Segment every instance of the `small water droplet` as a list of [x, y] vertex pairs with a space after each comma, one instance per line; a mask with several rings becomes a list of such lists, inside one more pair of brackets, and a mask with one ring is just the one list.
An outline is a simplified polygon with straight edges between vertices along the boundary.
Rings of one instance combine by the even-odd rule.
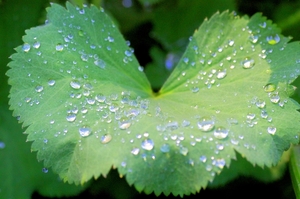
[[70, 82], [70, 85], [72, 88], [77, 90], [81, 88], [81, 85], [79, 81], [74, 80]]
[[74, 114], [69, 114], [68, 116], [67, 114], [66, 120], [69, 122], [74, 122], [76, 119], [76, 115]]
[[267, 111], [265, 110], [261, 110], [261, 117], [265, 119], [266, 118], [268, 117]]
[[102, 94], [98, 94], [95, 96], [95, 100], [97, 100], [97, 101], [102, 103], [105, 102], [106, 98], [107, 97]]
[[54, 86], [56, 82], [55, 80], [49, 80], [48, 83], [49, 86]]
[[105, 68], [106, 64], [102, 59], [98, 59], [94, 61], [94, 64], [99, 67], [103, 69]]
[[280, 101], [280, 96], [276, 93], [274, 93], [270, 95], [270, 100], [271, 102], [276, 104], [277, 103]]
[[140, 151], [140, 149], [139, 148], [135, 148], [131, 150], [131, 153], [134, 155], [138, 155]]
[[181, 154], [185, 156], [188, 154], [188, 148], [181, 146], [179, 151], [180, 153]]
[[149, 151], [153, 149], [154, 148], [154, 144], [153, 140], [152, 140], [148, 138], [146, 138], [146, 139], [142, 141], [141, 146], [144, 150], [148, 150]]
[[260, 99], [255, 102], [257, 103], [255, 103], [258, 108], [264, 108], [266, 104], [264, 100], [260, 100]]
[[215, 138], [220, 139], [225, 139], [228, 135], [228, 129], [225, 128], [220, 126], [221, 127], [217, 127], [214, 132], [214, 134]]
[[271, 126], [267, 128], [267, 130], [269, 134], [274, 135], [275, 134], [277, 129], [276, 128], [276, 127]]
[[131, 125], [131, 124], [128, 118], [124, 117], [122, 117], [119, 122], [119, 128], [123, 130], [128, 129]]
[[42, 168], [42, 172], [44, 173], [48, 173], [49, 170], [46, 168]]
[[58, 43], [56, 46], [56, 51], [60, 51], [59, 52], [63, 51], [64, 47], [61, 43]]
[[211, 131], [214, 127], [215, 123], [213, 119], [210, 117], [202, 117], [201, 119], [200, 117], [200, 122], [199, 120], [197, 124], [199, 129], [205, 132]]
[[256, 35], [251, 35], [249, 38], [249, 39], [253, 44], [257, 43], [258, 39], [258, 36]]
[[268, 84], [264, 86], [264, 91], [270, 93], [268, 92], [272, 92], [276, 90], [276, 85], [275, 85], [271, 83]]
[[269, 36], [266, 38], [267, 42], [271, 45], [274, 45], [280, 42], [280, 36], [277, 34], [273, 36]]
[[26, 43], [24, 43], [22, 47], [22, 50], [25, 52], [29, 52], [31, 47], [30, 44]]
[[110, 134], [106, 134], [102, 136], [101, 136], [100, 140], [102, 144], [104, 144], [108, 143], [112, 140], [112, 136]]
[[39, 93], [43, 91], [44, 87], [43, 89], [43, 86], [39, 86], [41, 85], [35, 87], [35, 91]]
[[226, 78], [225, 77], [227, 73], [226, 74], [226, 69], [222, 70], [219, 70], [217, 73], [217, 78], [220, 79]]
[[234, 40], [229, 40], [228, 43], [228, 45], [232, 47], [234, 44], [235, 43]]
[[217, 159], [214, 161], [214, 165], [221, 169], [223, 169], [226, 164], [225, 160], [223, 159]]
[[205, 155], [201, 155], [203, 156], [200, 156], [199, 160], [204, 163], [208, 160], [207, 159]]
[[192, 92], [195, 93], [199, 92], [199, 87], [195, 86], [194, 85], [191, 89]]
[[40, 42], [36, 41], [33, 45], [34, 48], [38, 49], [40, 46]]
[[248, 113], [246, 117], [247, 119], [252, 120], [257, 116], [253, 113]]
[[0, 149], [4, 149], [5, 147], [5, 143], [2, 141], [0, 141]]
[[86, 137], [90, 135], [91, 133], [91, 129], [88, 127], [84, 126], [80, 128], [79, 129], [79, 133], [82, 137]]
[[170, 147], [169, 144], [164, 144], [160, 147], [160, 151], [164, 153], [168, 153], [170, 151]]
[[252, 68], [255, 64], [255, 63], [254, 59], [247, 57], [241, 62], [241, 63], [243, 67], [243, 68], [248, 69]]

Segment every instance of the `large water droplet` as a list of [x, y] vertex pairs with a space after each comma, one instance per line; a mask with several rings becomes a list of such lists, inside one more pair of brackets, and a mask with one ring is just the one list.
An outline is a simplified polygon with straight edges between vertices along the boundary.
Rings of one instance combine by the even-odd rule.
[[79, 129], [79, 133], [82, 137], [86, 137], [90, 135], [91, 133], [91, 129], [88, 127], [84, 126], [80, 128]]
[[243, 67], [243, 68], [248, 69], [252, 68], [255, 64], [255, 63], [254, 59], [247, 57], [241, 62], [241, 63]]
[[271, 126], [267, 128], [267, 130], [269, 134], [274, 135], [275, 134], [277, 129], [276, 128], [276, 127]]
[[205, 132], [209, 131], [213, 129], [215, 124], [214, 120], [210, 117], [202, 117], [197, 124], [199, 129]]
[[98, 59], [94, 61], [94, 64], [99, 67], [103, 69], [105, 68], [106, 64], [102, 59]]
[[226, 138], [228, 135], [228, 129], [227, 129], [223, 127], [217, 127], [214, 132], [214, 134], [215, 138], [222, 139]]
[[154, 148], [154, 144], [153, 140], [152, 140], [148, 138], [144, 140], [143, 140], [141, 144], [141, 146], [144, 150], [148, 150], [149, 151], [153, 149]]
[[274, 45], [280, 42], [280, 36], [277, 34], [273, 36], [269, 36], [266, 38], [267, 42], [271, 45]]
[[74, 80], [70, 82], [70, 86], [74, 89], [76, 89], [76, 90], [81, 88], [81, 85], [79, 81]]
[[63, 51], [64, 47], [63, 45], [59, 43], [59, 44], [56, 45], [56, 51], [60, 51], [59, 52]]
[[30, 48], [31, 48], [30, 44], [26, 43], [24, 43], [22, 47], [22, 50], [25, 52], [29, 52]]
[[113, 137], [109, 134], [104, 134], [106, 135], [101, 136], [100, 140], [102, 144], [105, 144], [110, 142], [112, 138]]

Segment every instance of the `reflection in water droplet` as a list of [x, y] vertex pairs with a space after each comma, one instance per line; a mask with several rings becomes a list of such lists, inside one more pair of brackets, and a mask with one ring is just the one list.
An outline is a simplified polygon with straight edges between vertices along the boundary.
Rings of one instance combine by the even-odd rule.
[[56, 51], [60, 51], [59, 52], [63, 51], [64, 47], [63, 45], [59, 43], [59, 44], [56, 45]]
[[226, 138], [228, 135], [228, 129], [227, 129], [223, 127], [217, 127], [214, 132], [214, 134], [215, 138], [222, 139]]
[[154, 144], [153, 140], [146, 138], [148, 139], [143, 140], [141, 144], [141, 147], [146, 150], [148, 150], [148, 151], [153, 149], [154, 148]]
[[277, 129], [276, 128], [276, 127], [271, 126], [267, 128], [267, 130], [269, 134], [274, 135], [275, 134]]
[[22, 47], [22, 50], [25, 52], [29, 52], [30, 48], [31, 48], [30, 44], [26, 43], [24, 43]]
[[91, 133], [91, 129], [88, 127], [84, 126], [84, 127], [79, 128], [79, 133], [82, 137], [86, 137], [90, 135]]
[[170, 150], [170, 148], [169, 144], [163, 144], [160, 149], [160, 151], [164, 153], [168, 153]]
[[248, 69], [252, 68], [255, 64], [255, 62], [252, 58], [246, 57], [241, 63], [243, 67], [243, 68]]
[[100, 140], [102, 144], [105, 144], [110, 142], [112, 138], [113, 137], [109, 134], [104, 134], [106, 135], [101, 136]]
[[197, 124], [199, 129], [205, 132], [209, 131], [213, 129], [215, 124], [214, 120], [210, 117], [202, 117], [201, 119], [200, 117], [200, 121]]
[[280, 42], [280, 38], [278, 34], [274, 35], [276, 36], [269, 36], [266, 38], [267, 42], [271, 45], [274, 45]]

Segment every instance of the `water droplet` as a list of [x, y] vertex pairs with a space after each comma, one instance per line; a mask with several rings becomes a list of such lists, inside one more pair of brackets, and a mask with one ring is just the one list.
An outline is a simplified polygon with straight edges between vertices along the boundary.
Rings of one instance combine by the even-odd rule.
[[180, 153], [181, 154], [185, 156], [188, 154], [188, 148], [181, 146], [179, 151]]
[[56, 82], [55, 80], [49, 80], [48, 83], [49, 86], [54, 86]]
[[217, 159], [214, 161], [214, 165], [221, 169], [223, 169], [226, 164], [225, 160], [223, 159]]
[[60, 51], [59, 52], [63, 51], [64, 47], [62, 44], [58, 43], [56, 46], [56, 51]]
[[253, 113], [248, 113], [246, 117], [247, 119], [252, 120], [257, 116]]
[[220, 79], [226, 78], [225, 77], [227, 73], [226, 74], [226, 69], [222, 70], [219, 70], [217, 73], [217, 78]]
[[160, 151], [164, 153], [168, 153], [170, 151], [170, 147], [169, 144], [164, 144], [160, 147]]
[[200, 121], [197, 124], [199, 129], [205, 132], [209, 131], [213, 129], [215, 124], [214, 120], [210, 117], [202, 117], [201, 119], [200, 117]]
[[31, 48], [30, 44], [26, 43], [24, 43], [22, 47], [22, 50], [25, 52], [29, 52], [30, 48]]
[[0, 149], [4, 149], [5, 147], [5, 143], [2, 141], [0, 141]]
[[97, 101], [102, 103], [103, 102], [106, 100], [106, 96], [105, 96], [102, 94], [97, 94], [95, 97], [95, 98]]
[[275, 85], [271, 83], [268, 84], [264, 86], [264, 91], [267, 92], [272, 92], [276, 90], [276, 85]]
[[246, 57], [241, 63], [243, 67], [243, 68], [248, 69], [252, 68], [255, 64], [255, 62], [252, 58]]
[[265, 101], [261, 100], [257, 100], [256, 103], [255, 103], [258, 108], [264, 108], [266, 104]]
[[132, 56], [132, 55], [134, 51], [133, 49], [129, 49], [131, 50], [126, 50], [125, 53], [125, 55], [129, 57]]
[[273, 36], [269, 36], [266, 38], [267, 42], [271, 45], [274, 45], [280, 42], [280, 36], [277, 34]]
[[234, 44], [235, 43], [234, 40], [229, 40], [228, 43], [228, 45], [232, 47]]
[[33, 45], [34, 48], [38, 49], [40, 46], [40, 42], [36, 41]]
[[228, 135], [228, 129], [227, 129], [223, 127], [217, 127], [214, 132], [215, 139], [216, 138], [221, 139], [225, 139]]
[[258, 39], [258, 36], [256, 35], [251, 35], [249, 38], [249, 39], [253, 44], [257, 43]]
[[217, 144], [216, 146], [217, 150], [223, 150], [224, 149], [224, 145], [222, 144]]
[[108, 36], [107, 39], [109, 42], [114, 42], [114, 38], [110, 36]]
[[267, 130], [269, 134], [274, 135], [275, 134], [277, 129], [276, 128], [276, 127], [271, 126], [267, 128]]
[[131, 125], [131, 124], [128, 118], [124, 117], [120, 119], [119, 124], [119, 128], [123, 130], [128, 129]]
[[100, 140], [102, 144], [105, 144], [110, 142], [112, 138], [113, 137], [109, 134], [104, 134], [106, 135], [101, 136]]
[[70, 122], [74, 122], [76, 119], [76, 115], [74, 114], [69, 114], [66, 118], [67, 121]]
[[74, 80], [70, 82], [70, 85], [72, 88], [77, 90], [81, 88], [81, 85], [79, 81]]
[[265, 119], [266, 118], [268, 117], [267, 111], [265, 110], [261, 110], [261, 117]]
[[138, 155], [140, 151], [140, 149], [139, 148], [135, 148], [131, 150], [131, 153], [134, 155]]
[[42, 168], [42, 172], [44, 173], [48, 173], [49, 170], [46, 168]]
[[82, 61], [87, 62], [88, 60], [88, 55], [84, 54], [82, 54], [80, 58], [81, 58]]
[[203, 156], [200, 156], [199, 160], [204, 163], [208, 160], [207, 159], [205, 155], [201, 155]]
[[90, 135], [91, 133], [91, 129], [88, 127], [84, 126], [80, 128], [79, 129], [79, 133], [82, 137], [86, 137]]
[[154, 148], [154, 144], [153, 140], [152, 140], [148, 138], [146, 138], [146, 139], [142, 141], [141, 146], [144, 150], [148, 150], [149, 151], [153, 149]]
[[191, 88], [191, 90], [194, 94], [195, 93], [199, 92], [199, 87], [195, 86]]
[[102, 59], [98, 59], [94, 61], [94, 64], [99, 67], [103, 69], [105, 68], [106, 64]]
[[44, 87], [43, 89], [43, 86], [39, 86], [41, 85], [35, 87], [35, 91], [39, 93], [43, 91]]
[[270, 101], [273, 103], [278, 103], [280, 100], [280, 96], [276, 93], [274, 93], [270, 95]]

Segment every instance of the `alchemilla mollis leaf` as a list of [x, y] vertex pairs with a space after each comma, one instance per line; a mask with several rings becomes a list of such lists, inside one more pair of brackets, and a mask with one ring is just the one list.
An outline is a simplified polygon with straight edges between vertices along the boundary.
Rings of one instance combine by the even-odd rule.
[[277, 27], [258, 14], [251, 18], [245, 17], [241, 18], [227, 12], [215, 14], [210, 20], [206, 20], [195, 33], [179, 63], [160, 91], [153, 95], [147, 79], [130, 49], [114, 25], [101, 9], [93, 7], [80, 9], [67, 4], [67, 9], [54, 4], [48, 10], [48, 22], [43, 26], [28, 30], [23, 38], [24, 44], [16, 49], [17, 53], [12, 56], [11, 68], [7, 73], [11, 86], [10, 103], [14, 113], [27, 128], [28, 140], [33, 141], [32, 150], [38, 151], [38, 160], [44, 160], [45, 167], [52, 167], [65, 181], [83, 183], [94, 177], [107, 174], [111, 167], [117, 167], [120, 175], [125, 175], [129, 184], [134, 184], [139, 191], [179, 195], [194, 193], [204, 187], [220, 173], [224, 167], [229, 167], [237, 152], [254, 165], [270, 167], [277, 164], [284, 150], [288, 149], [291, 143], [298, 143], [298, 122], [300, 118], [297, 110], [300, 106], [289, 97], [295, 88], [289, 84], [300, 74], [298, 56], [300, 52], [299, 43], [288, 43], [289, 39], [281, 35]]

